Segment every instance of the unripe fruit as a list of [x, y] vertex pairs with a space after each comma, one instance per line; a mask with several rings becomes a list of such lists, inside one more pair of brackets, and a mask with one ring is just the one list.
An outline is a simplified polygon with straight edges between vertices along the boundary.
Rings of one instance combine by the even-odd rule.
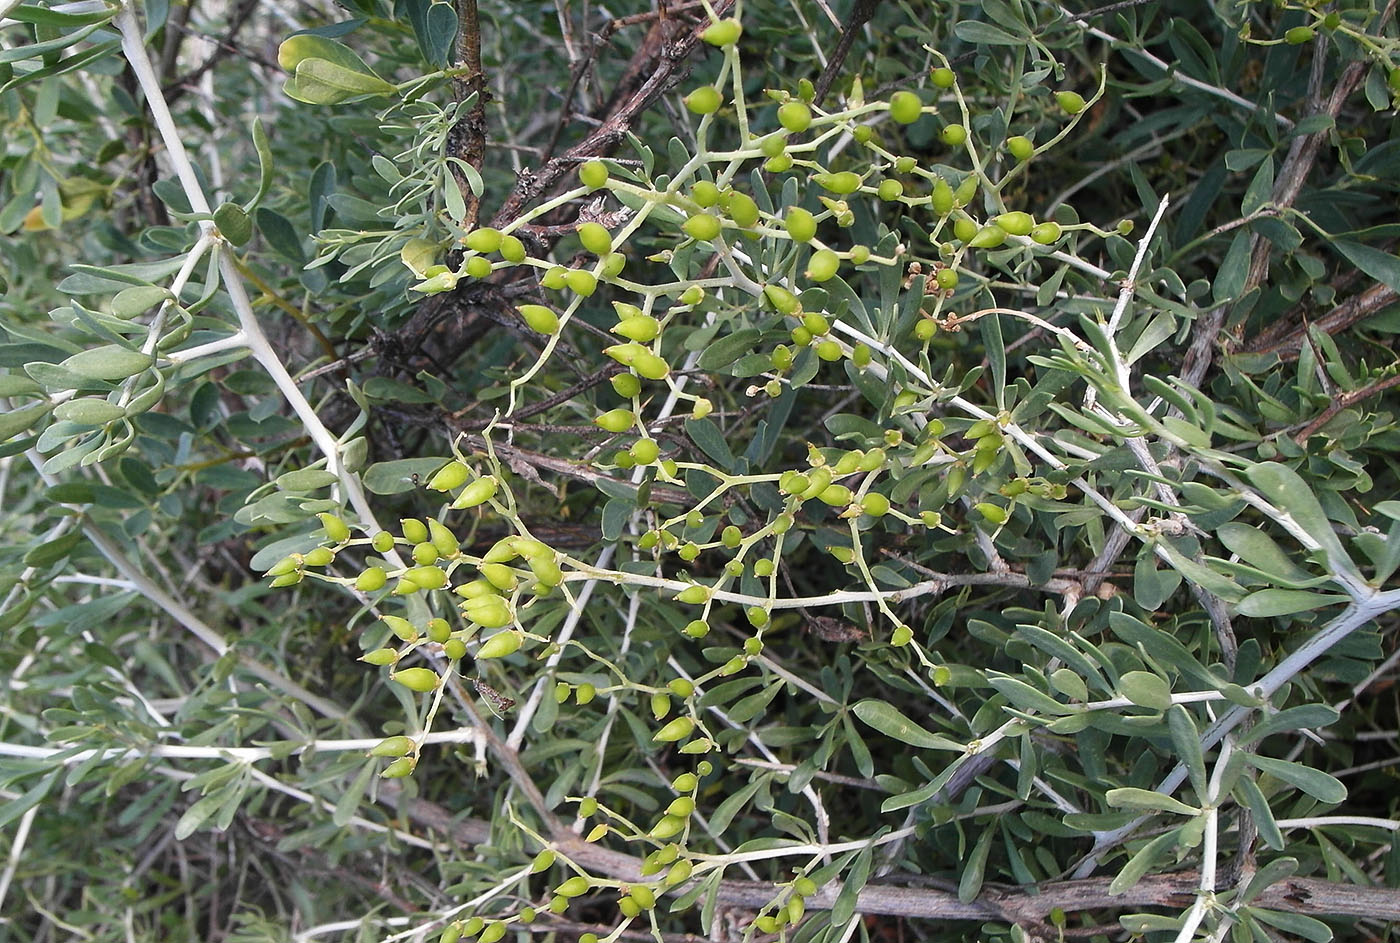
[[438, 938], [438, 943], [458, 943], [462, 935], [463, 926], [460, 922], [456, 922], [445, 927]]
[[631, 456], [638, 465], [651, 465], [659, 456], [659, 445], [654, 439], [644, 438], [635, 442], [629, 451]]
[[949, 268], [943, 268], [938, 271], [936, 277], [936, 281], [939, 287], [945, 290], [950, 290], [955, 289], [958, 284], [960, 279], [959, 274], [956, 270]]
[[800, 896], [805, 897], [809, 897], [815, 894], [818, 888], [814, 881], [805, 876], [798, 876], [793, 883], [793, 890]]
[[[756, 202], [745, 193], [733, 192], [729, 196], [725, 207], [730, 219], [743, 228], [749, 228], [756, 224], [760, 215], [760, 210]], [[683, 304], [696, 304], [700, 300], [686, 301], [684, 293], [681, 300]]]
[[790, 207], [785, 215], [784, 226], [790, 237], [796, 242], [808, 242], [816, 236], [817, 225], [813, 214], [800, 207]]
[[1062, 110], [1071, 115], [1077, 115], [1085, 108], [1086, 102], [1082, 95], [1073, 91], [1061, 91], [1055, 93], [1056, 99]]
[[443, 644], [449, 640], [451, 633], [451, 626], [446, 620], [440, 617], [436, 617], [428, 621], [425, 627], [425, 632], [431, 640], [439, 644]]
[[460, 462], [453, 461], [439, 469], [429, 480], [427, 486], [429, 490], [445, 492], [455, 489], [465, 483], [471, 475], [467, 466]]
[[846, 195], [856, 192], [860, 188], [862, 181], [860, 175], [850, 171], [844, 171], [835, 173], [823, 173], [814, 175], [813, 181], [827, 191], [840, 195]]
[[597, 189], [606, 185], [610, 176], [606, 165], [597, 160], [590, 160], [580, 165], [578, 172], [581, 183], [590, 189]]
[[558, 290], [563, 288], [566, 283], [566, 275], [568, 271], [564, 266], [557, 265], [550, 268], [541, 278], [541, 282], [542, 287], [552, 290]]
[[467, 275], [474, 278], [485, 278], [490, 275], [493, 269], [492, 265], [486, 257], [477, 255], [467, 260], [464, 266], [464, 270]]
[[826, 362], [835, 362], [841, 359], [842, 353], [839, 343], [833, 340], [826, 340], [819, 343], [816, 347], [816, 351], [818, 358]]
[[830, 484], [817, 495], [818, 499], [829, 506], [836, 507], [844, 507], [850, 504], [852, 500], [852, 493], [848, 487], [838, 484]]
[[387, 581], [386, 571], [380, 566], [370, 566], [361, 572], [355, 583], [355, 589], [367, 593], [375, 592], [383, 588]]
[[800, 301], [790, 292], [778, 285], [769, 284], [764, 287], [764, 295], [777, 311], [783, 314], [795, 314], [800, 308]]
[[527, 251], [522, 241], [514, 235], [506, 234], [502, 238], [502, 243], [499, 251], [503, 259], [509, 262], [519, 264], [527, 258]]
[[852, 348], [851, 355], [851, 361], [858, 369], [863, 369], [871, 363], [873, 355], [870, 347], [863, 343], [858, 343]]
[[452, 504], [453, 509], [467, 509], [481, 505], [494, 496], [498, 488], [498, 480], [493, 476], [485, 476], [467, 485]]
[[916, 339], [922, 342], [930, 340], [937, 332], [937, 326], [936, 322], [929, 318], [923, 318], [915, 324], [913, 332]]
[[458, 539], [450, 530], [435, 519], [429, 519], [430, 540], [442, 557], [450, 557], [455, 555], [460, 548]]
[[683, 102], [688, 110], [695, 114], [706, 115], [716, 112], [722, 106], [722, 97], [720, 93], [715, 87], [706, 85], [696, 88], [688, 95], [684, 97]]
[[967, 138], [967, 130], [962, 124], [949, 124], [942, 129], [940, 136], [943, 142], [951, 147], [957, 147], [963, 145]]
[[443, 655], [451, 661], [459, 661], [467, 654], [466, 643], [459, 639], [450, 639], [443, 643]]
[[1030, 238], [1038, 244], [1047, 245], [1054, 243], [1059, 239], [1062, 233], [1061, 225], [1053, 221], [1047, 221], [1037, 225], [1030, 231]]
[[594, 424], [611, 433], [621, 433], [632, 427], [636, 418], [630, 410], [618, 408], [609, 411], [595, 418]]
[[532, 874], [542, 873], [552, 867], [555, 862], [557, 855], [554, 850], [546, 848], [539, 852], [532, 861], [531, 870]]
[[1304, 26], [1300, 26], [1289, 29], [1285, 34], [1285, 42], [1291, 45], [1297, 45], [1308, 42], [1314, 38], [1316, 34], [1314, 27]]
[[701, 39], [711, 45], [722, 47], [736, 43], [742, 34], [742, 26], [736, 19], [728, 18], [713, 23], [701, 33]]
[[632, 369], [643, 378], [653, 380], [662, 380], [669, 374], [670, 370], [669, 364], [663, 359], [647, 350], [637, 354], [631, 365]]
[[676, 862], [670, 869], [665, 878], [665, 884], [669, 887], [686, 881], [690, 876], [693, 870], [693, 864], [689, 859]]
[[759, 149], [763, 156], [770, 158], [778, 157], [786, 153], [787, 137], [786, 132], [776, 132], [766, 136], [759, 141]]
[[632, 896], [622, 897], [618, 902], [618, 909], [624, 918], [630, 919], [635, 918], [641, 914], [641, 907]]
[[1004, 244], [1007, 233], [998, 226], [984, 226], [976, 232], [968, 242], [971, 247], [989, 249], [998, 247]]
[[641, 390], [641, 383], [638, 377], [630, 373], [621, 373], [613, 376], [610, 382], [617, 395], [627, 399], [637, 396]]
[[812, 119], [811, 111], [807, 105], [799, 101], [791, 101], [779, 107], [777, 117], [780, 125], [791, 133], [798, 133], [804, 131], [810, 126]]
[[582, 269], [569, 269], [565, 275], [565, 283], [574, 293], [587, 298], [592, 295], [596, 289], [596, 277], [589, 271]]
[[880, 182], [877, 192], [879, 199], [889, 202], [899, 199], [903, 192], [903, 185], [899, 180], [888, 179]]
[[476, 654], [477, 660], [506, 657], [518, 651], [522, 643], [522, 636], [520, 632], [515, 630], [507, 630], [494, 635], [481, 645]]
[[515, 570], [506, 564], [496, 563], [483, 563], [479, 569], [483, 578], [497, 589], [503, 592], [513, 591], [518, 583], [518, 579]]
[[403, 578], [409, 580], [421, 589], [433, 590], [441, 588], [446, 585], [447, 577], [443, 570], [435, 566], [418, 566], [410, 569], [404, 574]]
[[414, 546], [411, 556], [418, 565], [426, 565], [434, 563], [439, 558], [439, 553], [437, 548], [432, 542], [424, 542]]
[[632, 885], [630, 892], [631, 898], [644, 910], [648, 910], [655, 906], [655, 899], [654, 892], [648, 887], [644, 885]]
[[375, 666], [383, 666], [395, 664], [398, 659], [398, 652], [391, 648], [381, 648], [370, 651], [361, 656], [358, 660], [362, 661]]
[[658, 721], [666, 717], [670, 712], [672, 706], [670, 697], [666, 694], [662, 693], [651, 694], [650, 705], [653, 716]]
[[830, 324], [827, 318], [821, 314], [816, 312], [809, 312], [804, 314], [802, 320], [803, 326], [815, 336], [824, 336], [830, 332]]
[[502, 243], [503, 235], [500, 231], [493, 228], [483, 227], [474, 230], [466, 235], [463, 241], [465, 246], [470, 250], [481, 253], [489, 253], [497, 251]]
[[951, 88], [956, 83], [956, 77], [954, 73], [951, 69], [944, 67], [940, 67], [932, 70], [930, 77], [932, 84], [936, 87], [943, 89]]
[[376, 757], [394, 758], [403, 757], [413, 750], [414, 743], [411, 738], [404, 736], [393, 736], [383, 740], [369, 751], [369, 756]]
[[999, 525], [1004, 523], [1007, 518], [1007, 513], [1005, 509], [995, 504], [984, 502], [977, 503], [974, 507], [984, 519], [993, 524]]
[[1387, 80], [1387, 84], [1393, 92], [1400, 93], [1400, 67], [1396, 67], [1389, 70]]
[[693, 620], [686, 625], [683, 631], [688, 635], [694, 638], [703, 638], [709, 633], [710, 629], [707, 623], [702, 620]]
[[463, 935], [468, 936], [475, 936], [480, 933], [485, 926], [485, 921], [479, 917], [473, 917], [465, 922], [463, 929]]
[[659, 742], [674, 742], [689, 736], [695, 727], [695, 721], [689, 717], [682, 716], [672, 720], [654, 734], [652, 739]]
[[612, 248], [612, 238], [608, 229], [599, 223], [590, 221], [580, 225], [577, 230], [577, 234], [584, 248], [598, 256], [608, 254]]
[[576, 703], [581, 706], [589, 703], [596, 697], [597, 691], [596, 686], [588, 682], [583, 682], [576, 686], [574, 693]]
[[413, 544], [421, 543], [429, 539], [429, 531], [424, 523], [416, 519], [400, 519], [401, 532], [406, 540]]
[[587, 892], [590, 884], [586, 878], [576, 875], [566, 880], [556, 888], [555, 893], [563, 897], [570, 898], [579, 896]]
[[322, 567], [327, 565], [333, 561], [335, 556], [334, 552], [326, 547], [317, 547], [307, 552], [303, 557], [303, 565], [307, 567]]
[[392, 680], [416, 692], [423, 693], [435, 690], [440, 683], [440, 679], [436, 672], [426, 668], [418, 667], [413, 667], [389, 674]]
[[[694, 402], [692, 409], [692, 417], [696, 419], [702, 419], [709, 415], [713, 410], [713, 404], [709, 399], [702, 397], [698, 397]], [[668, 470], [668, 474], [674, 477], [674, 473]]]
[[954, 190], [941, 176], [936, 182], [931, 192], [930, 205], [934, 212], [940, 216], [946, 216], [953, 211], [955, 200]]
[[890, 506], [889, 499], [883, 494], [872, 492], [865, 495], [861, 501], [861, 507], [863, 512], [873, 517], [881, 517], [888, 513]]
[[341, 543], [350, 538], [350, 531], [348, 525], [336, 515], [328, 513], [321, 513], [317, 515], [322, 524], [322, 528], [328, 539], [336, 543]]
[[690, 196], [701, 208], [709, 208], [719, 204], [722, 194], [717, 185], [710, 181], [703, 180], [697, 182], [692, 188]]
[[972, 204], [976, 197], [980, 179], [974, 174], [968, 174], [959, 184], [953, 193], [959, 206], [967, 206]]
[[901, 124], [911, 124], [917, 121], [922, 113], [922, 102], [918, 95], [912, 91], [904, 90], [895, 93], [891, 98], [889, 104], [889, 110], [892, 119]]
[[1000, 214], [991, 221], [1009, 235], [1023, 236], [1030, 233], [1035, 225], [1034, 219], [1030, 214], [1019, 211], [1015, 211]]
[[690, 236], [698, 241], [709, 241], [714, 239], [721, 233], [722, 225], [717, 217], [707, 213], [701, 213], [689, 217], [681, 228]]
[[1322, 24], [1324, 28], [1330, 31], [1336, 30], [1341, 24], [1341, 14], [1335, 11], [1326, 14], [1323, 20]]
[[767, 578], [774, 572], [775, 566], [772, 559], [765, 558], [759, 560], [754, 563], [753, 568], [754, 575], [761, 578]]
[[1017, 135], [1007, 139], [1006, 146], [1009, 153], [1019, 161], [1027, 161], [1034, 153], [1034, 144], [1025, 136]]
[[665, 840], [678, 834], [684, 829], [686, 820], [675, 816], [668, 815], [661, 818], [650, 832], [650, 837], [659, 840]]
[[388, 764], [384, 770], [380, 773], [381, 778], [402, 778], [411, 774], [415, 765], [414, 760], [408, 757], [401, 757]]

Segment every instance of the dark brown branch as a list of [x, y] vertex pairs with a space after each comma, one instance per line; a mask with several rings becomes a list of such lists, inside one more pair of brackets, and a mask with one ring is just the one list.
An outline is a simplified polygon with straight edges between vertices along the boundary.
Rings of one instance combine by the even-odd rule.
[[820, 105], [840, 71], [852, 47], [856, 36], [871, 18], [878, 6], [884, 0], [855, 0], [836, 47], [828, 59], [827, 65], [815, 84], [815, 103]]
[[1341, 411], [1358, 402], [1389, 389], [1400, 385], [1400, 374], [1377, 382], [1355, 391], [1336, 397], [1324, 411], [1295, 434], [1294, 439], [1300, 445], [1304, 444], [1309, 437], [1325, 425]]
[[[457, 0], [456, 6], [459, 23], [456, 56], [459, 65], [467, 69], [468, 75], [453, 79], [454, 94], [460, 103], [475, 95], [467, 114], [459, 115], [449, 136], [448, 151], [479, 171], [484, 163], [486, 132], [485, 106], [487, 95], [485, 78], [482, 66], [480, 28], [476, 0]], [[453, 164], [453, 175], [467, 208], [464, 224], [468, 230], [475, 227], [480, 213], [480, 198], [472, 192], [465, 173]]]
[[169, 83], [163, 88], [168, 104], [173, 104], [181, 98], [215, 65], [230, 54], [240, 52], [234, 41], [258, 5], [258, 0], [241, 0], [234, 11], [223, 36], [216, 40], [216, 48], [200, 65]]

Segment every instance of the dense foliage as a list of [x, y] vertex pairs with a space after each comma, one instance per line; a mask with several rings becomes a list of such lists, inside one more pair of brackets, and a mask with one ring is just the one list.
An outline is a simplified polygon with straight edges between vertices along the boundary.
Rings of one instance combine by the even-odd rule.
[[1122, 3], [1072, 10], [1052, 0], [585, 2], [346, 0], [334, 3], [0, 2], [0, 279], [0, 668], [0, 940], [621, 939], [1129, 939], [1392, 939], [1400, 911], [1396, 615], [1400, 536], [1397, 398], [1400, 35], [1391, 3]]

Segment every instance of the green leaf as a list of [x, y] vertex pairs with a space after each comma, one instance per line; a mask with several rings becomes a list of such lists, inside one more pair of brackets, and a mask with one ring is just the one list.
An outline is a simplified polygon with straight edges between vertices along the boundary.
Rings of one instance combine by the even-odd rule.
[[1105, 795], [1107, 803], [1114, 808], [1151, 811], [1160, 811], [1183, 815], [1197, 815], [1201, 813], [1200, 809], [1186, 804], [1168, 795], [1150, 790], [1131, 787], [1109, 789]]
[[243, 206], [244, 211], [251, 214], [269, 191], [273, 178], [274, 160], [269, 139], [264, 128], [261, 117], [255, 117], [252, 126], [252, 136], [255, 150], [258, 156], [260, 172], [258, 189], [254, 196]]
[[1293, 582], [1306, 581], [1312, 577], [1309, 573], [1297, 565], [1269, 535], [1257, 527], [1234, 522], [1228, 522], [1219, 526], [1215, 532], [1221, 543], [1245, 562], [1262, 571]]
[[334, 808], [332, 820], [337, 827], [345, 827], [356, 814], [378, 765], [375, 760], [363, 764], [359, 772], [338, 799]]
[[864, 723], [896, 740], [919, 748], [964, 752], [964, 747], [949, 738], [929, 732], [911, 720], [887, 702], [874, 699], [865, 699], [853, 706], [852, 712]]
[[0, 414], [0, 442], [6, 441], [28, 429], [52, 408], [48, 401], [37, 401], [5, 412]]
[[751, 799], [768, 777], [764, 775], [758, 775], [751, 781], [725, 798], [711, 815], [710, 820], [712, 833], [717, 835], [724, 832], [737, 814]]
[[415, 458], [376, 463], [367, 468], [363, 474], [364, 487], [372, 493], [382, 495], [402, 493], [413, 490], [415, 474], [421, 482], [445, 464], [450, 459], [442, 458]]
[[54, 409], [54, 415], [57, 420], [72, 422], [82, 425], [99, 426], [123, 418], [126, 413], [125, 408], [105, 400], [92, 397], [77, 397], [61, 404]]
[[1345, 552], [1316, 496], [1299, 475], [1290, 468], [1280, 463], [1268, 462], [1254, 465], [1246, 473], [1251, 483], [1271, 502], [1290, 515], [1307, 534], [1322, 547], [1334, 565], [1345, 566], [1354, 573], [1355, 567]]
[[397, 87], [371, 73], [358, 72], [328, 60], [311, 58], [302, 60], [296, 67], [295, 75], [284, 84], [284, 91], [293, 99], [311, 104], [337, 104], [363, 96], [382, 96], [394, 94]]
[[761, 332], [754, 328], [745, 328], [720, 338], [707, 346], [698, 359], [697, 364], [702, 370], [719, 371], [730, 366], [743, 355], [754, 350], [761, 336]]
[[966, 861], [959, 881], [958, 894], [960, 902], [967, 903], [975, 899], [980, 892], [984, 880], [987, 861], [992, 840], [998, 831], [989, 824], [979, 837]]
[[1248, 272], [1250, 257], [1251, 234], [1246, 227], [1236, 233], [1218, 270], [1213, 287], [1213, 296], [1217, 305], [1234, 299], [1243, 291]]
[[1154, 838], [1133, 855], [1110, 884], [1108, 892], [1110, 896], [1118, 896], [1131, 889], [1164, 854], [1176, 844], [1180, 831], [1179, 827]]
[[1328, 594], [1297, 590], [1281, 589], [1267, 589], [1250, 594], [1237, 604], [1236, 610], [1240, 615], [1258, 618], [1284, 616], [1348, 602], [1348, 597], [1336, 594]]
[[1296, 858], [1285, 856], [1276, 858], [1259, 868], [1251, 878], [1239, 898], [1240, 902], [1246, 904], [1257, 897], [1270, 886], [1293, 875], [1297, 871], [1299, 863]]
[[278, 51], [278, 63], [288, 74], [293, 74], [301, 62], [310, 59], [321, 59], [338, 65], [347, 70], [367, 75], [375, 74], [357, 53], [344, 44], [323, 36], [307, 33], [300, 33], [289, 38], [280, 44]]
[[990, 23], [974, 20], [959, 20], [953, 28], [954, 34], [963, 41], [971, 44], [1017, 46], [1025, 45], [1027, 37], [1014, 35]]
[[1207, 801], [1208, 793], [1208, 779], [1198, 730], [1190, 713], [1184, 706], [1173, 704], [1166, 713], [1171, 739], [1179, 760], [1185, 765], [1193, 788], [1199, 801]]
[[90, 379], [114, 381], [128, 378], [144, 371], [152, 365], [154, 358], [142, 352], [111, 344], [82, 351], [66, 359], [60, 366], [76, 374]]
[[1332, 242], [1336, 249], [1361, 271], [1395, 291], [1400, 292], [1400, 258], [1396, 254], [1348, 240], [1337, 239]]
[[1242, 746], [1259, 741], [1268, 736], [1279, 732], [1296, 730], [1313, 729], [1329, 726], [1340, 718], [1339, 712], [1329, 705], [1317, 703], [1300, 705], [1279, 711], [1256, 723], [1253, 727], [1240, 737], [1238, 743]]
[[1172, 706], [1170, 685], [1155, 673], [1144, 671], [1130, 671], [1121, 676], [1119, 683], [1119, 689], [1123, 696], [1136, 705], [1160, 711], [1165, 711]]
[[213, 218], [219, 231], [229, 243], [236, 247], [244, 246], [251, 238], [253, 230], [251, 220], [246, 212], [241, 206], [231, 203], [223, 203], [214, 211]]
[[1327, 804], [1338, 804], [1346, 800], [1347, 790], [1342, 782], [1329, 774], [1295, 762], [1257, 755], [1251, 755], [1247, 758], [1253, 766], [1274, 777]]
[[292, 493], [306, 493], [330, 486], [337, 482], [338, 478], [335, 474], [323, 469], [303, 469], [285, 473], [277, 478], [275, 484], [279, 490]]
[[1313, 943], [1329, 943], [1333, 937], [1331, 928], [1321, 921], [1303, 914], [1250, 907], [1248, 911], [1255, 919]]
[[684, 424], [687, 435], [703, 452], [723, 470], [728, 471], [734, 469], [735, 459], [724, 436], [714, 422], [706, 418], [704, 419], [688, 419]]
[[859, 852], [846, 875], [841, 891], [832, 906], [831, 914], [832, 926], [843, 927], [853, 917], [860, 892], [868, 881], [871, 869], [873, 856], [871, 847], [866, 847]]

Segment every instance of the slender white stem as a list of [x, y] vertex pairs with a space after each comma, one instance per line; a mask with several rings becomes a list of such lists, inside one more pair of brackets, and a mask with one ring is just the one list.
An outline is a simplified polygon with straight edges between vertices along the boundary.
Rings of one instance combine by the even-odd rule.
[[167, 360], [173, 364], [179, 365], [232, 349], [247, 347], [246, 337], [241, 330], [225, 337], [196, 346], [171, 352], [165, 355]]
[[[380, 743], [382, 738], [311, 740], [296, 744], [292, 750], [270, 747], [231, 747], [158, 744], [140, 748], [107, 748], [72, 752], [66, 749], [0, 742], [0, 755], [37, 759], [59, 758], [64, 765], [75, 765], [96, 757], [106, 761], [122, 761], [138, 757], [149, 757], [167, 759], [191, 759], [251, 762], [312, 751], [318, 753], [367, 752]], [[425, 744], [473, 742], [476, 736], [474, 729], [464, 728], [427, 734], [419, 741]]]
[[1361, 816], [1316, 816], [1300, 818], [1277, 819], [1276, 824], [1280, 829], [1355, 826], [1373, 827], [1400, 832], [1400, 820], [1396, 820]]

